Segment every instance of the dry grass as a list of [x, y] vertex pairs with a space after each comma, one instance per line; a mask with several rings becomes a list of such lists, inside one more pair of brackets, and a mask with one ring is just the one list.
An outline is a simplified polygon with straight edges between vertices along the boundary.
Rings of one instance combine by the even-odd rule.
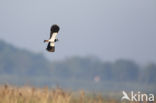
[[27, 86], [21, 87], [17, 87], [5, 85], [4, 86], [0, 86], [0, 103], [121, 103], [121, 101], [118, 101], [114, 99], [110, 98], [104, 98], [101, 94], [92, 96], [88, 94], [87, 94], [83, 91], [75, 92], [77, 93], [73, 92], [65, 91], [60, 88], [52, 89], [48, 89], [47, 87], [43, 88], [35, 88]]

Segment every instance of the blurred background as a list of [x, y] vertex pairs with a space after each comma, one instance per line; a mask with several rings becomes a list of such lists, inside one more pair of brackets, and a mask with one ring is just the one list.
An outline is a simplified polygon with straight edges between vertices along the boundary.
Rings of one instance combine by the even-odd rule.
[[[22, 85], [29, 84], [37, 86], [42, 86], [47, 85], [51, 87], [58, 85], [62, 88], [66, 88], [75, 90], [84, 88], [83, 89], [91, 91], [96, 91], [109, 92], [125, 90], [137, 90], [156, 93], [156, 18], [156, 0], [86, 0], [31, 0], [16, 0], [12, 1], [8, 0], [0, 0], [0, 84], [4, 84], [6, 83], [16, 85]], [[56, 53], [50, 53], [45, 50], [47, 44], [43, 43], [44, 40], [49, 38], [50, 28], [52, 24], [58, 24], [61, 28], [58, 36], [59, 42], [56, 43]]]

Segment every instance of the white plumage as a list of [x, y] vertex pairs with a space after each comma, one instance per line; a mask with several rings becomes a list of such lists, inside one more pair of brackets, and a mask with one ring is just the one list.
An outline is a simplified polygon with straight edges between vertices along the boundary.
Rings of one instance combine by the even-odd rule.
[[55, 24], [53, 25], [52, 25], [51, 29], [50, 36], [49, 40], [44, 40], [44, 42], [48, 42], [47, 50], [50, 52], [54, 52], [55, 50], [55, 42], [59, 40], [57, 39], [56, 38], [56, 37], [60, 28], [59, 27], [59, 26]]

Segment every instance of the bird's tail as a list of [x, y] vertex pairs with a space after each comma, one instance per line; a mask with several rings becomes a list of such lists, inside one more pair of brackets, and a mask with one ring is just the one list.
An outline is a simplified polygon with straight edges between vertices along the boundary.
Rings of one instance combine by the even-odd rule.
[[49, 42], [47, 47], [47, 51], [51, 52], [55, 52], [55, 46], [50, 46], [50, 42]]

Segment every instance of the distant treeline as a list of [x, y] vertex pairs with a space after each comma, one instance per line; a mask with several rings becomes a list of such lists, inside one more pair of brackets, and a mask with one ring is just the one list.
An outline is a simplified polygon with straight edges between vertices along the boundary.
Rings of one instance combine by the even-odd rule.
[[16, 79], [18, 83], [20, 77], [23, 78], [31, 77], [32, 79], [34, 78], [38, 78], [36, 81], [42, 80], [44, 78], [51, 80], [54, 79], [58, 79], [63, 81], [67, 80], [88, 81], [103, 82], [107, 81], [118, 82], [138, 82], [145, 83], [156, 84], [156, 64], [152, 63], [147, 65], [143, 67], [139, 65], [135, 62], [131, 60], [123, 60], [125, 59], [118, 60], [114, 62], [104, 62], [94, 57], [72, 57], [61, 61], [51, 62], [45, 59], [43, 55], [41, 54], [37, 54], [30, 52], [29, 51], [16, 48], [13, 46], [2, 41], [0, 41], [0, 82], [11, 81], [16, 81]]
[[102, 81], [118, 81], [116, 82], [124, 81], [148, 83], [156, 83], [156, 64], [148, 64], [148, 65], [144, 67], [140, 67], [139, 65], [134, 62], [130, 60], [123, 60], [123, 59], [115, 61], [116, 62], [103, 62], [95, 58], [85, 57], [87, 58], [76, 57], [72, 57], [74, 58], [70, 58], [63, 61], [59, 61], [54, 63], [52, 63], [52, 71], [53, 75], [58, 75], [56, 76], [69, 79], [71, 78], [83, 80], [85, 79], [88, 80], [92, 80], [97, 77]]

